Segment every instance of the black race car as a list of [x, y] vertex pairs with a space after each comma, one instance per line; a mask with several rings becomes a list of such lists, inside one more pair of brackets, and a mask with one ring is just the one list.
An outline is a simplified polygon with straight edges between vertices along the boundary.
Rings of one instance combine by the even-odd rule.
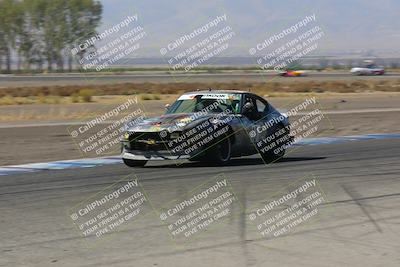
[[266, 162], [270, 162], [284, 155], [286, 148], [290, 142], [290, 127], [288, 117], [278, 111], [269, 103], [261, 97], [249, 92], [228, 90], [224, 91], [207, 91], [188, 92], [182, 95], [169, 107], [164, 115], [147, 119], [127, 127], [122, 140], [122, 157], [125, 164], [131, 167], [143, 166], [150, 160], [186, 159], [212, 162], [222, 164], [227, 163], [231, 158], [255, 154], [259, 153]]

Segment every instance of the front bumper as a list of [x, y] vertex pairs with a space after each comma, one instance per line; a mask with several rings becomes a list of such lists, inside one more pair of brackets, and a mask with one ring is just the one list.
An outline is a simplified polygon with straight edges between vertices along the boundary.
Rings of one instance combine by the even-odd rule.
[[[194, 142], [187, 146], [184, 141], [180, 142], [177, 138], [171, 138], [173, 133], [167, 133], [167, 135], [162, 138], [159, 132], [132, 132], [121, 141], [121, 147], [122, 158], [136, 160], [166, 160], [189, 159], [192, 157], [202, 154], [205, 148], [201, 146], [194, 146]], [[177, 140], [177, 143], [172, 141]], [[172, 146], [169, 142], [173, 143]]]
[[173, 160], [184, 159], [188, 159], [191, 157], [188, 155], [173, 155], [168, 151], [152, 151], [150, 150], [146, 151], [136, 150], [132, 150], [128, 151], [123, 149], [122, 154], [122, 158], [134, 160]]

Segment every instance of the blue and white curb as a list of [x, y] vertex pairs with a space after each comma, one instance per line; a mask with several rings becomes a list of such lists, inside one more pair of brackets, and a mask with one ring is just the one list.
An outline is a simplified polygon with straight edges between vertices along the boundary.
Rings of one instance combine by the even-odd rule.
[[26, 173], [33, 172], [48, 170], [58, 170], [80, 168], [87, 168], [99, 166], [103, 165], [118, 164], [122, 163], [121, 157], [117, 156], [112, 157], [94, 158], [84, 159], [70, 160], [58, 161], [42, 163], [35, 163], [19, 165], [6, 166], [0, 167], [0, 176], [5, 175]]
[[[81, 168], [87, 168], [105, 165], [116, 164], [121, 164], [123, 160], [118, 156], [114, 156], [110, 157], [94, 158], [72, 160], [56, 161], [52, 162], [17, 165], [0, 167], [0, 176], [35, 172], [49, 170], [59, 170]], [[335, 144], [356, 141], [371, 140], [394, 139], [400, 139], [400, 134], [369, 134], [365, 135], [359, 135], [336, 137], [305, 138], [294, 144], [294, 146], [307, 146], [312, 145]]]
[[398, 139], [400, 138], [400, 134], [367, 134], [365, 135], [355, 135], [349, 136], [329, 137], [311, 138], [307, 138], [303, 139], [298, 142], [295, 143], [294, 146], [318, 145], [329, 144], [336, 144], [354, 141], [374, 140], [393, 139]]

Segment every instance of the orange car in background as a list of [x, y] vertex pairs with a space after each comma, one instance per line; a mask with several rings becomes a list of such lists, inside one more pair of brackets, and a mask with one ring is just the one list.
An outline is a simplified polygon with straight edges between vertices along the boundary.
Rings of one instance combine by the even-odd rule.
[[279, 76], [288, 77], [296, 77], [307, 76], [307, 72], [302, 70], [297, 70], [293, 71], [291, 70], [287, 70], [282, 72], [281, 73], [280, 71]]

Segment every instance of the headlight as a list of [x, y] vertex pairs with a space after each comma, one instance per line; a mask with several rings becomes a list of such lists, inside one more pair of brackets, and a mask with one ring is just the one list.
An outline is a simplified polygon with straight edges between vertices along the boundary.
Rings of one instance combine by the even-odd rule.
[[123, 136], [124, 140], [129, 140], [130, 134], [129, 132], [125, 132]]

